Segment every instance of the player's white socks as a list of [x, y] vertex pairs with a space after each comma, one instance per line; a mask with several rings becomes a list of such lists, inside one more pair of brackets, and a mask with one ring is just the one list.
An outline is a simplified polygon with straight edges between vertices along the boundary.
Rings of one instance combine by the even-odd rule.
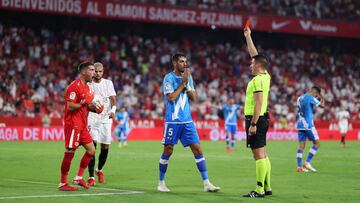
[[81, 176], [75, 176], [74, 180], [80, 180], [84, 178]]

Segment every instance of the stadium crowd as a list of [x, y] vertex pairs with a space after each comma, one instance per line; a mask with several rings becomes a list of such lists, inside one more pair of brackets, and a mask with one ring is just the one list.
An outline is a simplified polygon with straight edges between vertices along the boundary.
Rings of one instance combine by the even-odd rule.
[[[240, 0], [168, 0], [126, 0], [124, 1], [130, 2], [158, 4], [162, 5], [186, 7], [202, 9], [218, 10], [234, 12], [253, 13], [257, 14], [285, 16], [293, 16], [307, 18], [315, 18], [324, 19], [358, 21], [360, 18], [360, 1], [356, 0], [333, 0], [329, 1], [325, 0]], [[117, 0], [123, 2], [124, 0]]]
[[[27, 27], [8, 27], [0, 24], [0, 115], [24, 117], [47, 116], [57, 118], [61, 117], [63, 113], [64, 100], [63, 96], [65, 88], [77, 75], [76, 65], [82, 60], [93, 60], [100, 61], [104, 64], [106, 77], [113, 80], [118, 97], [118, 107], [125, 105], [132, 118], [162, 118], [165, 106], [161, 87], [163, 76], [171, 70], [171, 54], [178, 50], [183, 50], [189, 57], [190, 65], [197, 90], [198, 98], [192, 109], [194, 118], [219, 119], [217, 109], [211, 108], [211, 104], [224, 102], [229, 98], [235, 98], [237, 103], [244, 104], [246, 83], [250, 79], [249, 70], [249, 57], [244, 44], [227, 42], [211, 42], [205, 38], [194, 40], [186, 36], [180, 39], [171, 39], [163, 37], [147, 37], [122, 33], [118, 35], [92, 35], [77, 31], [67, 31], [57, 32], [45, 29], [39, 30]], [[281, 49], [271, 48], [263, 49], [258, 45], [259, 52], [265, 53], [269, 58], [272, 64], [269, 71], [273, 79], [270, 96], [270, 111], [278, 118], [285, 116], [289, 120], [296, 120], [296, 101], [298, 96], [308, 88], [315, 84], [323, 88], [326, 101], [328, 106], [325, 110], [319, 109], [316, 113], [317, 119], [331, 120], [335, 118], [335, 113], [341, 105], [350, 111], [353, 119], [360, 119], [360, 72], [360, 56], [351, 54], [334, 54], [329, 50], [317, 51], [311, 50], [311, 45], [306, 49]]]

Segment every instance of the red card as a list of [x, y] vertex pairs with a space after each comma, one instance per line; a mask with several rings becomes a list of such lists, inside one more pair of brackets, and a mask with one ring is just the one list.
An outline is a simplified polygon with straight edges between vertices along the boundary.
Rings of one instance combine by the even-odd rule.
[[246, 21], [245, 28], [248, 28], [249, 30], [250, 26], [250, 20], [248, 18]]

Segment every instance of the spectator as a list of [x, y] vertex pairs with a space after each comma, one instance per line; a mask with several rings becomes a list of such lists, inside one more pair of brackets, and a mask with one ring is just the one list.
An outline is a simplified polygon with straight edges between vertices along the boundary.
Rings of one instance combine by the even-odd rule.
[[[35, 117], [47, 114], [52, 118], [58, 118], [62, 116], [63, 95], [64, 89], [75, 75], [73, 69], [79, 57], [85, 55], [90, 58], [96, 58], [103, 62], [104, 66], [109, 67], [108, 77], [113, 79], [118, 98], [118, 106], [126, 105], [131, 118], [162, 118], [164, 110], [161, 87], [161, 77], [171, 70], [169, 66], [171, 50], [177, 49], [191, 50], [190, 61], [194, 79], [198, 93], [198, 102], [193, 105], [193, 114], [195, 119], [218, 119], [217, 112], [209, 107], [209, 103], [218, 103], [230, 97], [234, 97], [237, 103], [243, 104], [245, 99], [244, 92], [246, 82], [251, 77], [243, 72], [248, 68], [246, 50], [235, 43], [212, 40], [205, 37], [197, 38], [187, 35], [178, 39], [172, 39], [159, 36], [149, 37], [124, 33], [118, 36], [92, 35], [79, 32], [73, 32], [67, 31], [57, 32], [45, 29], [37, 30], [33, 28], [1, 26], [0, 36], [0, 107], [0, 116], [20, 116]], [[358, 70], [360, 66], [360, 57], [354, 54], [336, 54], [328, 50], [321, 51], [315, 50], [310, 46], [305, 49], [300, 46], [296, 48], [282, 48], [276, 47], [259, 50], [269, 56], [272, 65], [269, 70], [272, 74], [273, 80], [269, 97], [270, 108], [274, 109], [274, 117], [280, 119], [284, 114], [289, 121], [294, 121], [296, 117], [296, 98], [315, 83], [324, 89], [326, 102], [330, 108], [325, 111], [317, 111], [315, 115], [317, 119], [329, 120], [334, 118], [337, 106], [342, 105], [350, 111], [353, 119], [360, 119], [359, 111], [360, 107], [360, 74]], [[44, 63], [44, 56], [50, 56], [49, 60]], [[50, 44], [49, 39], [55, 39]], [[82, 51], [89, 49], [88, 53]], [[300, 41], [296, 44], [304, 43]], [[297, 74], [301, 70], [302, 74]]]

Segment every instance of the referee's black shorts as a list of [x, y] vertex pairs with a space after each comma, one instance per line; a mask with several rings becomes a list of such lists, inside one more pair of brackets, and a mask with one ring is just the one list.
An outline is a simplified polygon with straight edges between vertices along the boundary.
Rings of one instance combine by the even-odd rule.
[[269, 118], [266, 114], [266, 116], [260, 116], [257, 123], [257, 129], [256, 134], [250, 135], [248, 130], [249, 130], [251, 123], [252, 116], [245, 116], [245, 125], [247, 138], [247, 142], [246, 143], [248, 148], [255, 149], [260, 148], [266, 146], [266, 134], [268, 130], [269, 126]]

